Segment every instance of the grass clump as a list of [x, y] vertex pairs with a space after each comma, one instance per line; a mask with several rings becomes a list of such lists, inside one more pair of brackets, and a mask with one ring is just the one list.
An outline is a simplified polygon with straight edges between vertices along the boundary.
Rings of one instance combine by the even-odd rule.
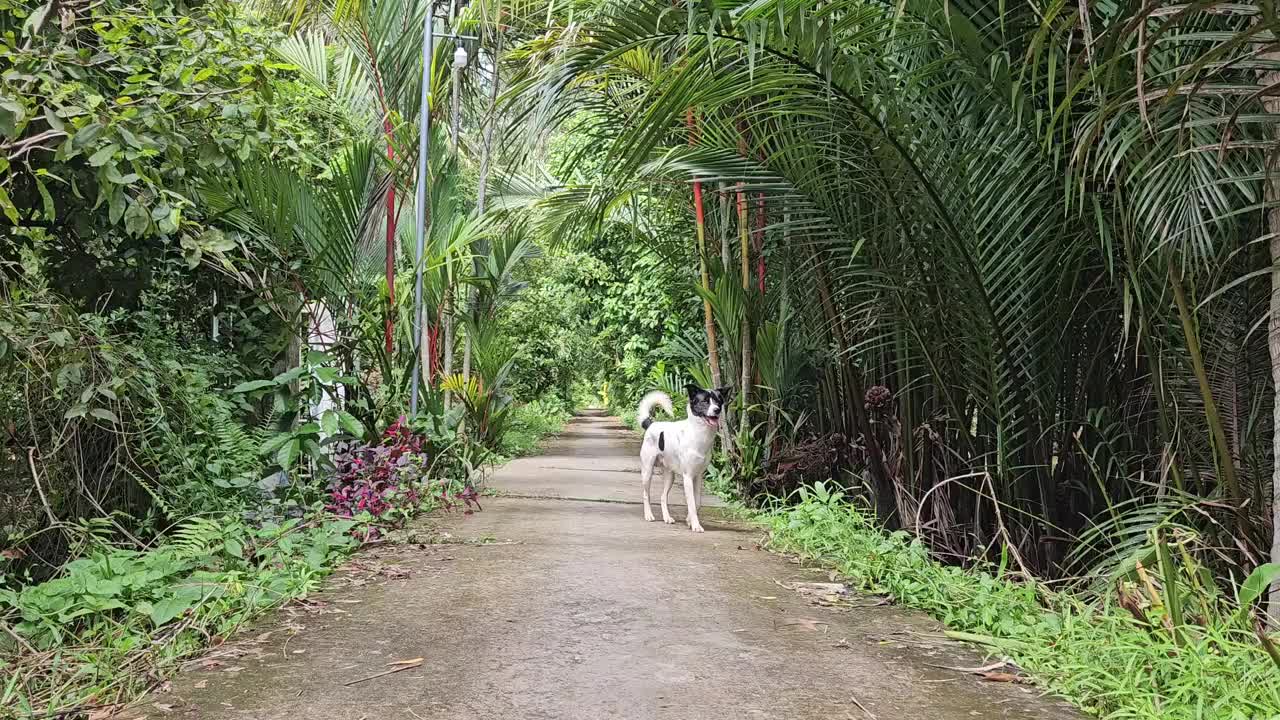
[[498, 450], [501, 455], [510, 458], [527, 456], [537, 451], [544, 439], [560, 432], [573, 413], [556, 397], [551, 396], [518, 406], [513, 411], [501, 438]]
[[1146, 574], [1131, 592], [1125, 584], [1091, 596], [1051, 590], [1036, 581], [1012, 578], [1002, 566], [992, 573], [944, 565], [933, 559], [924, 543], [906, 532], [885, 533], [840, 493], [819, 485], [801, 490], [799, 503], [759, 514], [771, 529], [770, 547], [826, 562], [867, 591], [886, 595], [904, 606], [920, 609], [1011, 660], [1031, 674], [1038, 683], [1106, 720], [1275, 720], [1280, 717], [1280, 673], [1255, 636], [1252, 615], [1226, 599], [1200, 598], [1183, 624], [1172, 624], [1168, 599], [1184, 592]]

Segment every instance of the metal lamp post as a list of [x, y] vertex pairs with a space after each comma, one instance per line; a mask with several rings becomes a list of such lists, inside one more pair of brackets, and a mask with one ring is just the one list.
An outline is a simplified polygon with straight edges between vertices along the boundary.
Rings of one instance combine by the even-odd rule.
[[[420, 375], [423, 371], [422, 336], [424, 312], [423, 283], [426, 230], [426, 218], [429, 157], [431, 69], [434, 57], [434, 40], [437, 35], [433, 28], [435, 0], [428, 4], [423, 27], [422, 78], [420, 101], [419, 151], [416, 194], [416, 232], [415, 279], [414, 359], [411, 375], [410, 415], [416, 416], [418, 409]], [[458, 68], [459, 56], [463, 67], [466, 63], [467, 52], [460, 45], [454, 53], [454, 67]], [[473, 37], [453, 34], [439, 34], [440, 37], [456, 39], [477, 39]]]

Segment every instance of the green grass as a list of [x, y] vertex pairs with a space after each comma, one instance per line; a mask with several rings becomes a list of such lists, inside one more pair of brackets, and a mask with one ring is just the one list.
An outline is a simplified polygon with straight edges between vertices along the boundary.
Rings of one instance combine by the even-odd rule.
[[502, 436], [498, 450], [499, 454], [508, 458], [522, 457], [536, 453], [543, 440], [560, 432], [573, 413], [562, 404], [553, 400], [544, 399], [528, 403], [515, 408]]
[[[165, 536], [164, 543], [146, 550], [124, 549], [98, 539], [93, 549], [65, 565], [55, 579], [15, 589], [0, 590], [0, 717], [80, 717], [90, 708], [131, 702], [161, 679], [177, 671], [182, 663], [269, 611], [318, 589], [322, 580], [359, 548], [358, 537], [366, 537], [373, 521], [367, 518], [339, 519], [316, 507], [309, 517], [251, 526], [234, 514], [189, 519]], [[439, 510], [440, 500], [431, 493], [415, 507], [402, 510], [407, 517]]]
[[1268, 658], [1254, 634], [1247, 613], [1235, 611], [1226, 600], [1196, 605], [1207, 610], [1202, 623], [1177, 627], [1180, 643], [1172, 636], [1163, 607], [1148, 601], [1142, 612], [1148, 620], [1146, 627], [1118, 605], [1112, 593], [1089, 599], [1001, 575], [938, 564], [919, 540], [904, 532], [886, 533], [837, 493], [818, 487], [803, 492], [799, 504], [756, 514], [771, 530], [771, 548], [811, 558], [835, 568], [863, 590], [889, 596], [899, 604], [926, 611], [953, 630], [971, 634], [990, 649], [1012, 659], [1042, 686], [1109, 720], [1280, 720], [1280, 669]]

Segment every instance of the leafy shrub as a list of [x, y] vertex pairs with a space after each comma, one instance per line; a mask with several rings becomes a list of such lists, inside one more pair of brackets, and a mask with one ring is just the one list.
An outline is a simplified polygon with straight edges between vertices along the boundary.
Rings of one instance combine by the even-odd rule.
[[549, 435], [559, 432], [572, 413], [565, 402], [556, 395], [551, 395], [516, 407], [500, 440], [499, 451], [502, 455], [509, 457], [518, 457], [530, 454], [536, 451], [541, 440]]
[[[67, 554], [66, 533], [43, 532], [50, 514], [61, 520], [107, 516], [118, 529], [141, 539], [157, 533], [176, 520], [196, 514], [237, 510], [256, 503], [260, 496], [257, 484], [263, 473], [259, 431], [243, 423], [244, 408], [217, 390], [238, 380], [242, 369], [227, 354], [184, 340], [138, 313], [80, 314], [35, 282], [7, 286], [0, 293], [0, 416], [8, 419], [0, 428], [0, 494], [9, 501], [0, 504], [0, 548], [55, 562]], [[31, 493], [34, 476], [42, 493]]]
[[0, 590], [0, 621], [10, 623], [27, 652], [8, 653], [0, 644], [0, 673], [12, 680], [0, 689], [0, 715], [30, 716], [83, 703], [107, 704], [145, 689], [151, 678], [172, 668], [184, 657], [203, 648], [211, 637], [224, 637], [264, 611], [306, 593], [357, 543], [349, 534], [354, 522], [316, 519], [305, 522], [298, 519], [255, 527], [230, 519], [197, 518], [183, 524], [164, 546], [145, 552], [102, 546], [65, 566], [59, 578], [18, 590]]
[[[425, 450], [426, 438], [410, 428], [402, 417], [387, 429], [379, 444], [348, 444], [334, 454], [335, 475], [329, 486], [328, 510], [340, 517], [360, 520], [369, 525], [400, 527], [425, 506], [451, 507], [456, 500], [462, 500], [469, 515], [477, 495], [470, 484], [449, 476], [432, 476], [430, 458]], [[376, 537], [380, 528], [366, 526], [356, 531], [366, 538]]]

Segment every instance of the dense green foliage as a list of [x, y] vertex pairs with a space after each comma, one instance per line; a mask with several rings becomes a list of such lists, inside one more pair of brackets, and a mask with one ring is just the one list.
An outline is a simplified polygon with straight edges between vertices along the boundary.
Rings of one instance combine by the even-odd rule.
[[[644, 229], [628, 238], [680, 269], [684, 289], [695, 283], [709, 317], [704, 330], [689, 312], [663, 342], [679, 353], [648, 355], [698, 382], [736, 385], [740, 402], [725, 450], [745, 496], [783, 495], [822, 474], [864, 494], [887, 524], [917, 531], [950, 557], [993, 560], [1006, 546], [1030, 573], [1079, 578], [1103, 589], [1152, 554], [1148, 533], [1157, 527], [1201, 534], [1193, 553], [1230, 584], [1265, 559], [1272, 541], [1274, 393], [1267, 378], [1266, 320], [1270, 189], [1265, 172], [1274, 124], [1257, 83], [1276, 62], [1260, 54], [1272, 31], [1256, 7], [1226, 14], [1101, 5], [1078, 9], [969, 3], [717, 3], [677, 6], [639, 0], [593, 9], [586, 34], [570, 23], [549, 28], [530, 48], [557, 42], [559, 53], [524, 65], [509, 105], [519, 117], [586, 138], [576, 156], [592, 171], [569, 177], [542, 202], [559, 230], [591, 243], [621, 224]], [[653, 346], [654, 327], [634, 328], [619, 345]]]
[[[626, 292], [648, 301], [650, 288], [669, 297], [611, 317], [605, 374], [617, 390], [608, 401], [625, 410], [648, 387], [734, 385], [738, 398], [713, 483], [754, 504], [823, 480], [864, 502], [877, 521], [920, 539], [907, 554], [902, 535], [888, 541], [893, 563], [861, 574], [963, 627], [1039, 643], [1061, 636], [1047, 655], [1019, 654], [1055, 687], [1113, 717], [1212, 717], [1276, 713], [1265, 635], [1252, 632], [1280, 554], [1276, 470], [1278, 350], [1280, 224], [1272, 158], [1277, 150], [1276, 19], [1270, 5], [1178, 5], [825, 1], [669, 3], [638, 0], [527, 14], [506, 111], [520, 123], [574, 138], [540, 204], [549, 233], [622, 266], [618, 244], [668, 265], [669, 284], [642, 268]], [[931, 564], [925, 549], [955, 564], [1064, 581], [1052, 614], [1041, 617], [1039, 586], [998, 584]], [[877, 551], [869, 524], [855, 533], [819, 530], [822, 546], [847, 562]], [[1116, 613], [1138, 583], [1149, 606]], [[998, 626], [1020, 616], [1032, 620], [1026, 629]], [[645, 317], [646, 306], [679, 310]], [[1243, 607], [1225, 601], [1242, 587]], [[542, 146], [520, 147], [535, 162]], [[1147, 626], [1168, 622], [1167, 637]]]
[[[144, 0], [0, 0], [0, 664], [15, 672], [0, 707], [55, 712], [134, 691], [129, 668], [167, 668], [201, 640], [307, 589], [358, 538], [436, 506], [421, 490], [468, 498], [486, 463], [528, 452], [579, 403], [600, 401], [626, 412], [646, 389], [731, 385], [737, 390], [711, 484], [755, 505], [822, 481], [826, 490], [770, 515], [781, 546], [825, 556], [872, 587], [993, 639], [1056, 689], [1111, 717], [1227, 717], [1276, 712], [1276, 683], [1251, 627], [1279, 558], [1275, 453], [1280, 319], [1280, 185], [1270, 175], [1277, 146], [1276, 21], [1270, 5], [1148, 5], [840, 0], [467, 4], [447, 26], [468, 35], [469, 66], [450, 70], [457, 39], [441, 39], [424, 89], [418, 32], [431, 5], [423, 0], [317, 3]], [[419, 139], [429, 151], [426, 205], [416, 200]], [[1035, 577], [1065, 580], [1070, 592], [1047, 593]], [[414, 219], [425, 219], [421, 257]]]
[[[452, 149], [439, 120], [487, 115], [475, 101], [493, 82], [453, 86], [438, 72], [432, 82], [431, 184], [424, 261], [415, 262], [414, 200], [421, 51], [407, 25], [421, 27], [426, 3], [400, 2], [317, 8], [298, 26], [278, 22], [274, 8], [228, 1], [0, 1], [0, 458], [0, 714], [82, 716], [88, 707], [122, 702], [263, 611], [303, 594], [362, 541], [442, 506], [470, 512], [484, 468], [505, 455], [528, 452], [564, 421], [572, 400], [570, 371], [542, 366], [540, 353], [518, 354], [520, 267], [539, 252], [519, 210], [477, 211], [488, 150], [471, 144]], [[424, 333], [414, 333], [412, 278], [416, 266], [424, 268]], [[409, 376], [419, 366], [423, 380], [412, 419]], [[435, 68], [446, 67], [453, 45], [441, 44]], [[458, 22], [483, 29], [483, 10]]]
[[80, 706], [89, 695], [103, 706], [148, 689], [152, 676], [175, 671], [182, 660], [204, 648], [212, 637], [226, 637], [263, 612], [314, 589], [321, 578], [357, 544], [348, 532], [354, 521], [301, 523], [298, 519], [255, 526], [196, 517], [174, 530], [167, 544], [148, 552], [101, 546], [63, 567], [60, 578], [17, 591], [0, 590], [0, 605], [17, 610], [19, 619], [14, 627], [28, 651], [4, 666], [6, 682], [0, 693], [0, 707], [29, 717], [51, 708]]
[[[985, 645], [989, 651], [1012, 659], [1044, 686], [1079, 702], [1086, 709], [1106, 718], [1268, 720], [1280, 715], [1280, 666], [1259, 646], [1248, 616], [1232, 598], [1218, 593], [1188, 592], [1181, 599], [1159, 594], [1154, 581], [1127, 584], [1120, 595], [1095, 604], [1016, 577], [1007, 563], [994, 575], [971, 572], [938, 563], [919, 539], [901, 531], [888, 535], [843, 496], [820, 485], [801, 491], [798, 504], [762, 513], [761, 518], [771, 526], [771, 546], [832, 565], [867, 591], [885, 595], [906, 606], [923, 609], [953, 628], [952, 637]], [[1195, 623], [1172, 626], [1172, 609], [1177, 601], [1199, 616]], [[1176, 567], [1190, 588], [1210, 589], [1196, 583], [1197, 565]]]

